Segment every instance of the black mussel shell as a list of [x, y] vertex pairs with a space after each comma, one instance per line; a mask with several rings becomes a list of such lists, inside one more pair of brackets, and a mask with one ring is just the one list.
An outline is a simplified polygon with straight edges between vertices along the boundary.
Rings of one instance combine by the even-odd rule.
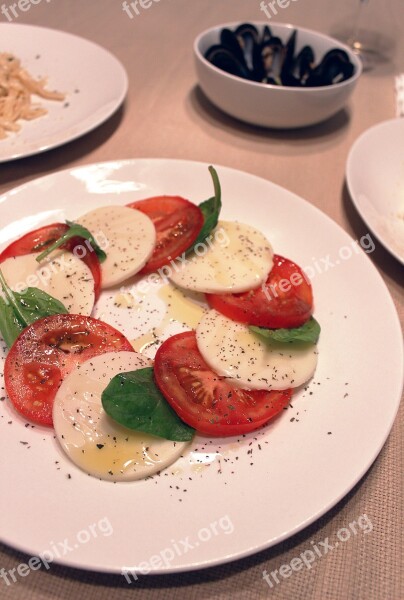
[[208, 50], [205, 54], [205, 58], [215, 66], [222, 70], [234, 75], [247, 79], [251, 79], [251, 74], [244, 64], [237, 59], [228, 49], [220, 45], [215, 45], [208, 49]]
[[293, 71], [293, 75], [299, 79], [304, 84], [311, 72], [314, 67], [315, 59], [314, 52], [310, 46], [304, 46], [300, 51], [296, 57], [294, 62]]
[[272, 36], [268, 42], [269, 44], [273, 46], [277, 46], [283, 48], [284, 46], [282, 41], [279, 37], [275, 36]]
[[350, 62], [349, 57], [346, 51], [342, 49], [336, 48], [328, 51], [324, 56], [322, 60], [322, 61], [330, 59], [332, 56], [333, 58], [338, 57], [341, 61], [342, 62]]
[[264, 68], [261, 51], [261, 47], [259, 44], [255, 44], [253, 49], [252, 62], [252, 76], [255, 81], [259, 82], [263, 81], [266, 75]]
[[226, 28], [221, 31], [220, 38], [220, 43], [223, 47], [228, 49], [241, 63], [245, 64], [245, 60], [243, 50], [235, 33]]
[[293, 56], [294, 58], [296, 44], [297, 32], [295, 29], [290, 36], [288, 41], [285, 46], [286, 52], [286, 56], [285, 60], [288, 59], [291, 63], [293, 60]]
[[246, 36], [252, 36], [257, 44], [259, 41], [259, 34], [258, 30], [253, 24], [249, 23], [243, 23], [238, 26], [234, 31], [234, 32], [236, 36], [240, 36], [244, 38]]
[[297, 77], [293, 76], [294, 57], [296, 44], [296, 38], [297, 32], [294, 30], [285, 46], [282, 67], [280, 76], [283, 85], [299, 86], [300, 82]]
[[292, 72], [290, 71], [283, 71], [281, 77], [281, 81], [283, 86], [296, 87], [302, 87], [303, 85], [302, 81], [298, 77], [294, 76]]
[[264, 43], [270, 40], [272, 36], [272, 32], [269, 26], [267, 25], [265, 25], [263, 31], [261, 41], [261, 43]]
[[227, 28], [223, 29], [220, 34], [220, 43], [209, 48], [205, 54], [205, 58], [217, 67], [233, 75], [254, 81], [294, 87], [314, 87], [331, 85], [345, 80], [353, 76], [355, 66], [350, 62], [348, 54], [344, 50], [337, 48], [333, 49], [326, 53], [319, 64], [315, 67], [315, 57], [312, 47], [305, 45], [296, 56], [297, 30], [293, 30], [285, 45], [278, 36], [273, 36], [270, 27], [265, 25], [261, 34], [255, 25], [248, 23], [242, 23], [233, 31]]
[[347, 53], [342, 50], [336, 49], [328, 52], [316, 68], [311, 73], [307, 79], [306, 86], [317, 87], [322, 86], [326, 86], [341, 82], [352, 77], [354, 70], [354, 66], [349, 60]]
[[242, 49], [247, 66], [253, 74], [254, 70], [254, 57], [256, 53], [256, 49], [259, 44], [259, 34], [257, 29], [255, 26], [248, 23], [245, 23], [236, 28], [234, 33], [237, 38]]
[[261, 45], [261, 55], [263, 67], [266, 77], [274, 78], [280, 85], [281, 81], [280, 78], [284, 60], [284, 48], [280, 38], [274, 37], [267, 42]]

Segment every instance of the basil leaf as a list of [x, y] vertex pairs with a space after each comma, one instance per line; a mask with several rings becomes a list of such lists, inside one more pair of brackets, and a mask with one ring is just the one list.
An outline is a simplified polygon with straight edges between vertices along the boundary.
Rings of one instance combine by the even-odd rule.
[[28, 287], [23, 293], [14, 293], [17, 302], [18, 310], [18, 317], [24, 319], [26, 325], [30, 325], [41, 317], [59, 314], [65, 314], [68, 312], [64, 305], [60, 301], [37, 288]]
[[138, 370], [119, 374], [114, 377], [102, 393], [102, 404], [106, 413], [117, 422], [126, 427], [173, 441], [191, 441], [195, 430], [183, 422], [167, 402], [154, 382], [153, 368], [149, 367]]
[[254, 326], [250, 326], [249, 329], [255, 333], [271, 341], [282, 343], [305, 342], [307, 343], [316, 344], [319, 338], [321, 329], [319, 324], [312, 316], [308, 321], [301, 326], [296, 328], [286, 329], [287, 328], [273, 329], [263, 328]]
[[107, 257], [106, 253], [100, 248], [91, 232], [83, 226], [77, 223], [66, 220], [67, 225], [69, 226], [69, 230], [39, 255], [36, 259], [39, 263], [52, 252], [72, 238], [78, 236], [89, 241], [101, 264]]
[[2, 297], [0, 298], [0, 332], [7, 346], [11, 348], [15, 340], [21, 332], [25, 327], [18, 319], [9, 303], [8, 305]]
[[0, 284], [6, 299], [0, 298], [0, 331], [7, 345], [10, 347], [22, 330], [40, 318], [56, 314], [60, 314], [68, 312], [64, 305], [59, 301], [38, 288], [27, 288], [23, 293], [13, 292], [8, 286], [0, 269]]
[[192, 247], [187, 251], [190, 251], [198, 244], [203, 242], [210, 234], [217, 225], [222, 205], [221, 200], [221, 188], [219, 179], [216, 171], [212, 165], [209, 169], [213, 182], [215, 195], [199, 205], [204, 217], [204, 223], [200, 232]]

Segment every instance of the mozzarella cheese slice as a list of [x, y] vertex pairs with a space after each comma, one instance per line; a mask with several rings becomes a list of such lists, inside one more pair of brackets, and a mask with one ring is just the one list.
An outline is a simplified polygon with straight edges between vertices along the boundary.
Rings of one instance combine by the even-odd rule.
[[246, 325], [232, 321], [215, 310], [210, 310], [202, 319], [196, 330], [197, 345], [205, 361], [218, 374], [232, 379], [236, 386], [248, 389], [257, 389], [280, 390], [297, 387], [305, 383], [313, 376], [317, 362], [317, 346], [303, 343], [295, 344], [281, 344], [263, 340], [256, 334], [252, 333]]
[[1, 265], [2, 272], [10, 288], [17, 292], [21, 292], [28, 287], [36, 287], [62, 302], [68, 312], [75, 314], [90, 315], [94, 305], [94, 281], [91, 271], [84, 262], [69, 252], [61, 251], [56, 251], [40, 262], [36, 262], [37, 253], [14, 257], [5, 260]]
[[53, 409], [53, 420], [56, 436], [62, 448], [73, 462], [88, 474], [110, 481], [130, 481], [150, 476], [173, 463], [184, 451], [189, 442], [175, 442], [131, 430], [120, 425], [111, 419], [104, 411], [101, 401], [102, 392], [116, 374], [151, 366], [151, 360], [135, 352], [118, 352], [100, 355], [81, 364], [65, 378], [55, 397]]
[[93, 235], [107, 255], [106, 260], [101, 263], [102, 287], [106, 288], [116, 285], [133, 276], [144, 266], [153, 252], [156, 241], [156, 233], [153, 223], [149, 217], [137, 210], [123, 206], [105, 206], [96, 209], [79, 218], [77, 222], [87, 228]]
[[250, 226], [235, 222], [220, 221], [206, 242], [197, 245], [193, 254], [184, 262], [180, 265], [176, 263], [172, 266], [170, 278], [177, 286], [199, 292], [210, 293], [242, 292], [256, 288], [265, 281], [273, 265], [273, 251], [268, 241], [262, 233]]

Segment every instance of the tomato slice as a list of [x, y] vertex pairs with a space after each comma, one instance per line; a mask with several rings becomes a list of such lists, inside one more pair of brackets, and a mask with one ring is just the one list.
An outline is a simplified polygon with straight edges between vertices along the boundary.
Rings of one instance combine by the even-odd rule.
[[197, 238], [204, 222], [204, 218], [202, 212], [198, 206], [179, 196], [158, 196], [134, 202], [127, 205], [144, 213], [152, 220], [156, 229], [157, 237], [156, 245], [153, 254], [140, 273], [145, 274], [155, 271], [179, 256], [192, 245]]
[[155, 359], [154, 374], [157, 385], [171, 406], [183, 421], [194, 428], [199, 432], [207, 435], [222, 436], [240, 435], [256, 429], [266, 423], [288, 405], [293, 390], [274, 391], [242, 389], [232, 385], [227, 378], [217, 375], [205, 362], [197, 347], [195, 331], [175, 335], [164, 342], [157, 352]]
[[[28, 233], [11, 243], [0, 255], [0, 263], [9, 258], [43, 251], [68, 231], [69, 227], [67, 224], [59, 223], [53, 223], [55, 224], [47, 225]], [[68, 251], [73, 252], [76, 247], [83, 246], [84, 250], [80, 248], [76, 255], [90, 268], [94, 281], [94, 289], [95, 301], [99, 298], [101, 287], [101, 270], [99, 261], [95, 252], [90, 250], [86, 244], [84, 239], [79, 237], [73, 237], [60, 248]]]
[[62, 314], [42, 318], [23, 330], [11, 348], [6, 358], [4, 372], [6, 390], [13, 405], [24, 417], [36, 423], [51, 426], [53, 402], [57, 391], [66, 375], [77, 365], [93, 357], [107, 352], [122, 351], [133, 351], [131, 344], [119, 331], [100, 320], [80, 315]]
[[232, 320], [257, 326], [269, 328], [288, 328], [299, 327], [309, 319], [313, 310], [313, 300], [312, 287], [302, 269], [293, 262], [278, 255], [274, 255], [274, 264], [265, 284], [257, 289], [241, 293], [231, 294], [205, 294], [209, 305]]

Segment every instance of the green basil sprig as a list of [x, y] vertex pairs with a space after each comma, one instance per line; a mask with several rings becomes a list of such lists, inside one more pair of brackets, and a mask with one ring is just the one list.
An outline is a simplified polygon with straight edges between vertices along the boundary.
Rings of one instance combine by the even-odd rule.
[[40, 318], [56, 314], [64, 314], [68, 312], [64, 305], [59, 301], [38, 288], [29, 287], [23, 293], [13, 292], [8, 286], [0, 269], [0, 285], [4, 293], [5, 298], [0, 297], [0, 332], [8, 347], [11, 347], [15, 340], [24, 328], [30, 325]]
[[39, 263], [52, 252], [72, 238], [77, 236], [85, 239], [89, 241], [101, 264], [107, 257], [106, 253], [100, 248], [91, 232], [83, 226], [74, 222], [66, 220], [66, 224], [69, 226], [69, 230], [58, 239], [38, 256], [36, 259]]
[[209, 171], [213, 180], [214, 190], [214, 196], [198, 205], [203, 214], [204, 219], [204, 223], [198, 236], [191, 248], [187, 251], [191, 251], [197, 244], [204, 242], [217, 225], [222, 205], [221, 200], [221, 188], [219, 178], [217, 173], [213, 166], [209, 166]]
[[154, 382], [153, 368], [147, 367], [139, 370], [119, 374], [114, 376], [102, 394], [102, 404], [105, 411], [113, 420], [130, 429], [136, 430], [174, 441], [191, 441], [195, 430], [183, 422], [167, 402]]

